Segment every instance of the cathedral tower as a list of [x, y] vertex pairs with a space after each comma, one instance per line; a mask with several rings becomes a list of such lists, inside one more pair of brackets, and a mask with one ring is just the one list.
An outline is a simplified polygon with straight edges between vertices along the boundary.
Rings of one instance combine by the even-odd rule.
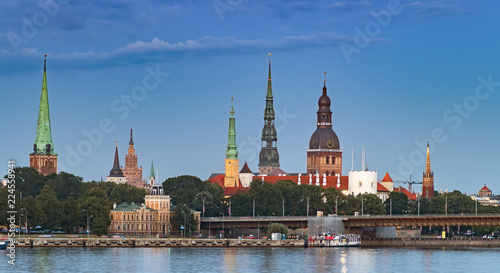
[[142, 178], [142, 166], [138, 168], [137, 160], [138, 160], [137, 154], [135, 154], [135, 151], [133, 139], [133, 132], [131, 128], [130, 133], [130, 138], [128, 152], [125, 158], [125, 166], [122, 170], [123, 174], [126, 178], [128, 183], [134, 186], [142, 188], [145, 182]]
[[323, 93], [318, 102], [319, 108], [317, 112], [317, 129], [310, 138], [309, 149], [307, 149], [307, 173], [312, 174], [327, 175], [342, 175], [342, 154], [343, 150], [341, 149], [338, 137], [332, 128], [332, 112], [330, 109], [331, 101], [327, 94], [326, 79], [324, 79]]
[[279, 155], [277, 149], [277, 133], [274, 122], [275, 122], [275, 112], [273, 106], [272, 82], [271, 79], [271, 53], [269, 53], [269, 67], [268, 82], [266, 100], [266, 106], [264, 116], [264, 127], [262, 131], [262, 136], [261, 140], [262, 144], [261, 150], [259, 158], [259, 174], [268, 174], [274, 170], [280, 167], [279, 160]]
[[47, 175], [53, 173], [57, 173], [57, 155], [54, 151], [54, 145], [52, 141], [49, 107], [46, 73], [46, 59], [44, 59], [44, 65], [42, 85], [38, 119], [38, 122], [35, 142], [33, 146], [33, 153], [30, 154], [30, 167], [32, 167], [42, 174]]
[[429, 143], [428, 143], [427, 147], [427, 151], [426, 168], [423, 174], [422, 193], [422, 197], [425, 198], [434, 198], [434, 180], [433, 173], [431, 170], [430, 156]]
[[[235, 122], [233, 105], [231, 105], [231, 109], [230, 113], [229, 124], [228, 143], [226, 152], [225, 167], [225, 174], [224, 187], [234, 187], [238, 186], [239, 172], [239, 166], [238, 153], [236, 143], [236, 139]], [[233, 102], [233, 98], [231, 98], [231, 103]]]

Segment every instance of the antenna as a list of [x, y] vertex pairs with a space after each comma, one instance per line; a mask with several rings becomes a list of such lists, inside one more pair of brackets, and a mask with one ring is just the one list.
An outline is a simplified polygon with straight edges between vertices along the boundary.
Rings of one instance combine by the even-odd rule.
[[353, 147], [352, 150], [352, 158], [351, 167], [351, 171], [353, 171], [353, 163], [354, 161], [353, 156], [354, 158], [353, 151]]
[[365, 150], [363, 145], [362, 148], [362, 172], [365, 168]]

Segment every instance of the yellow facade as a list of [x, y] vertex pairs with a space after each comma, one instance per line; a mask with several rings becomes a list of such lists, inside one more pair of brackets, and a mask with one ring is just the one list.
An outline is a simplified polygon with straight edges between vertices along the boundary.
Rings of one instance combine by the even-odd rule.
[[236, 187], [238, 186], [239, 172], [239, 160], [237, 159], [227, 159], [226, 157], [225, 162], [225, 175], [224, 186], [227, 187]]

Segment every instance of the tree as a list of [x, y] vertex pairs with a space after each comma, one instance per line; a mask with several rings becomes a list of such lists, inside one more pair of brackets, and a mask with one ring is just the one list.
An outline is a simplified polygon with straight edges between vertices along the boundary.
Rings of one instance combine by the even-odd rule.
[[[188, 235], [192, 234], [197, 229], [198, 223], [194, 218], [192, 212], [186, 205], [182, 204], [181, 205], [177, 205], [177, 207], [175, 211], [175, 214], [172, 221], [173, 227], [177, 230], [185, 232], [185, 236]], [[182, 225], [183, 229], [180, 229]]]
[[286, 237], [288, 234], [288, 228], [284, 225], [280, 223], [271, 223], [268, 227], [268, 233], [270, 238], [273, 232], [274, 233], [280, 233], [285, 235]]
[[[86, 191], [83, 197], [79, 201], [79, 211], [83, 211], [84, 208], [91, 215], [90, 222], [92, 233], [98, 235], [107, 234], [109, 226], [111, 222], [110, 217], [111, 203], [108, 199], [106, 192], [100, 187], [93, 187]], [[81, 213], [86, 216], [87, 214]]]
[[72, 233], [73, 231], [72, 227], [86, 225], [86, 220], [85, 218], [85, 222], [82, 217], [82, 213], [79, 208], [78, 203], [78, 201], [76, 200], [71, 196], [66, 199], [66, 200], [62, 202], [63, 212], [62, 224], [61, 227], [68, 233]]
[[40, 194], [48, 178], [52, 178], [56, 175], [54, 174], [47, 176], [41, 174], [35, 169], [31, 167], [16, 167], [14, 169], [16, 176], [15, 180], [16, 184], [16, 190], [23, 193], [23, 197], [30, 196], [34, 197]]
[[67, 198], [71, 196], [76, 199], [80, 198], [84, 194], [83, 187], [83, 178], [75, 175], [64, 172], [61, 172], [56, 175], [54, 175], [47, 180], [46, 184], [50, 186], [56, 193], [57, 197], [59, 201], [63, 201], [67, 199]]
[[140, 203], [144, 202], [144, 198], [147, 193], [145, 189], [138, 188], [129, 184], [116, 184], [109, 195], [110, 202], [115, 202], [119, 204], [124, 202], [129, 203], [133, 202], [141, 204]]
[[406, 214], [408, 211], [408, 198], [405, 194], [394, 191], [390, 193], [389, 197], [384, 203], [387, 214], [391, 214], [391, 201], [392, 203], [392, 214]]
[[41, 219], [41, 223], [43, 227], [48, 228], [52, 231], [53, 227], [60, 227], [62, 218], [63, 212], [61, 204], [57, 199], [55, 191], [51, 189], [49, 185], [45, 185], [39, 195], [35, 197], [36, 206], [42, 209], [43, 213]]
[[365, 214], [376, 215], [381, 215], [386, 213], [386, 210], [382, 201], [377, 195], [373, 194], [365, 194], [361, 196], [363, 199], [364, 212]]
[[[165, 194], [170, 195], [173, 204], [184, 204], [190, 208], [197, 210], [202, 211], [203, 207], [203, 198], [206, 198], [205, 202], [205, 216], [218, 216], [222, 209], [223, 189], [219, 186], [208, 181], [204, 181], [194, 176], [185, 175], [166, 179], [163, 183], [163, 187]], [[209, 192], [199, 195], [198, 194], [202, 192]]]

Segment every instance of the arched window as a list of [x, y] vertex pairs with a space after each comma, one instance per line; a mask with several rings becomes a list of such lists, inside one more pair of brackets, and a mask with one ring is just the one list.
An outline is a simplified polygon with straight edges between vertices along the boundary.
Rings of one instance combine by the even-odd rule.
[[359, 183], [358, 187], [362, 187], [362, 182], [360, 180]]

